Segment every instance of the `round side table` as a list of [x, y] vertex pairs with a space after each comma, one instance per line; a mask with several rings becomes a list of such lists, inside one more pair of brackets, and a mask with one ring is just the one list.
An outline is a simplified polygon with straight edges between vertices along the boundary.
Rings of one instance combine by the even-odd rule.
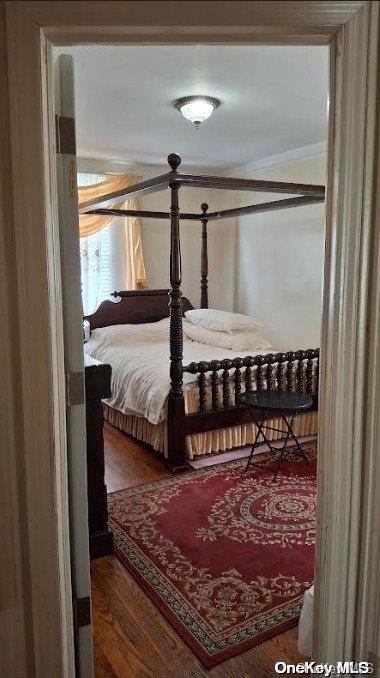
[[[269, 469], [252, 461], [254, 451], [257, 446], [260, 434], [268, 446], [270, 453], [276, 458], [277, 462], [272, 481], [275, 481], [282, 462], [291, 456], [298, 456], [303, 458], [305, 463], [309, 463], [309, 459], [294, 433], [293, 426], [296, 415], [301, 412], [310, 409], [313, 404], [312, 396], [302, 393], [286, 391], [265, 390], [249, 391], [241, 394], [237, 399], [237, 403], [247, 408], [250, 412], [257, 429], [256, 437], [245, 467], [245, 472], [252, 465], [268, 471]], [[282, 447], [274, 447], [265, 435], [267, 430], [285, 433], [284, 443]], [[269, 419], [274, 419], [273, 415], [280, 416], [285, 425], [286, 429], [279, 429], [264, 423]], [[291, 439], [295, 442], [296, 450], [291, 452], [287, 446]]]

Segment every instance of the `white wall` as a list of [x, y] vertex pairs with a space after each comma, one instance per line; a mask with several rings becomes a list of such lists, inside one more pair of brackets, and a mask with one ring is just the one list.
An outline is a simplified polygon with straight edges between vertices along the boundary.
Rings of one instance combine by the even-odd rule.
[[[213, 221], [208, 224], [209, 280], [209, 306], [233, 310], [234, 300], [236, 228], [233, 219], [223, 222]], [[170, 225], [168, 220], [142, 219], [143, 247], [149, 288], [164, 288], [169, 286]], [[197, 222], [181, 221], [182, 291], [195, 306], [199, 306], [200, 300], [201, 223]], [[200, 205], [204, 202], [209, 203], [210, 211], [223, 208], [225, 197], [220, 191], [214, 195], [212, 191], [200, 189], [182, 188], [179, 193], [180, 210], [187, 212], [200, 212]], [[170, 191], [162, 191], [139, 199], [140, 209], [169, 212], [170, 207]], [[230, 193], [230, 207], [233, 198]]]
[[[319, 204], [291, 209], [246, 216], [239, 219], [236, 253], [235, 294], [235, 311], [256, 315], [263, 324], [266, 334], [273, 344], [281, 350], [320, 346], [322, 282], [324, 253], [324, 204]], [[253, 178], [325, 184], [325, 156], [294, 160], [250, 172], [249, 176]], [[273, 200], [273, 195], [256, 194], [254, 202]], [[240, 204], [248, 204], [248, 193], [239, 197]]]

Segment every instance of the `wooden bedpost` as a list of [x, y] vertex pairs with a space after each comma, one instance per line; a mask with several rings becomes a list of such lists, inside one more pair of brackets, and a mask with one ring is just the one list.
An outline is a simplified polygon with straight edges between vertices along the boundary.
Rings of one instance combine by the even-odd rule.
[[[171, 226], [170, 267], [170, 351], [170, 368], [171, 388], [168, 399], [167, 433], [168, 451], [166, 466], [173, 473], [187, 469], [184, 426], [185, 422], [185, 412], [183, 390], [183, 335], [182, 322], [181, 261], [178, 194], [179, 186], [177, 182], [169, 182], [171, 194], [170, 221]], [[177, 154], [169, 154], [168, 159], [174, 179], [181, 159]]]
[[207, 241], [208, 236], [207, 232], [208, 220], [207, 214], [208, 206], [205, 202], [200, 206], [203, 214], [202, 223], [202, 236], [201, 259], [201, 289], [200, 308], [208, 308], [208, 239]]

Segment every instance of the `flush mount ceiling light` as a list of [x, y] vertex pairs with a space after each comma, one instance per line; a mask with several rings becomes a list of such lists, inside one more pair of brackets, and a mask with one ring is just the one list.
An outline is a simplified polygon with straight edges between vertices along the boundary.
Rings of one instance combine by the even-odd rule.
[[184, 117], [194, 123], [195, 127], [198, 128], [200, 124], [209, 118], [216, 108], [220, 107], [220, 100], [212, 97], [197, 95], [180, 98], [173, 102], [173, 106], [178, 110], [179, 110]]

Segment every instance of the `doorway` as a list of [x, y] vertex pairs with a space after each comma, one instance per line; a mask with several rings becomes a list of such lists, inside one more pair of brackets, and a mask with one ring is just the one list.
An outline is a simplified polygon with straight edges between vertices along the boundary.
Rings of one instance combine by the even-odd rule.
[[[227, 336], [212, 332], [202, 342], [186, 319], [183, 323], [183, 366], [194, 360], [240, 359], [304, 350], [304, 359], [279, 365], [275, 356], [266, 369], [267, 383], [284, 389], [285, 368], [289, 376], [286, 390], [311, 388], [316, 399], [319, 366], [307, 349], [318, 350], [320, 339], [324, 238], [323, 198], [292, 198], [292, 192], [314, 190], [325, 183], [328, 82], [328, 51], [327, 47], [150, 46], [56, 48], [57, 64], [63, 69], [70, 52], [74, 66], [79, 196], [81, 211], [79, 218], [83, 308], [93, 333], [84, 346], [85, 354], [111, 367], [111, 396], [105, 403], [105, 482], [109, 496], [110, 524], [115, 520], [114, 508], [131, 516], [130, 504], [143, 500], [142, 485], [170, 477], [163, 464], [167, 457], [164, 408], [153, 410], [151, 403], [161, 397], [162, 384], [169, 381], [169, 362], [162, 366], [160, 357], [169, 353], [169, 332], [165, 318], [146, 314], [148, 301], [154, 309], [168, 284], [170, 227], [168, 191], [129, 195], [132, 185], [166, 173], [165, 160], [171, 147], [182, 153], [181, 173], [236, 178], [231, 181], [278, 181], [280, 204], [264, 189], [255, 193], [188, 186], [179, 192], [180, 213], [195, 214], [208, 203], [207, 252], [197, 218], [181, 221], [182, 307], [192, 315], [200, 305], [244, 315], [244, 322], [254, 324], [255, 332], [232, 335], [234, 342], [245, 339], [239, 350], [217, 345]], [[287, 575], [298, 584], [285, 609], [282, 597], [259, 609], [270, 629], [264, 636], [274, 636], [296, 622], [307, 581], [312, 586], [314, 558], [313, 536], [298, 542], [306, 566], [298, 572], [296, 562], [301, 555], [287, 553], [292, 535], [258, 537], [254, 530], [245, 535], [247, 555], [239, 555], [238, 540], [230, 560], [245, 583]], [[212, 498], [219, 474], [201, 470], [226, 462], [237, 469], [244, 464], [256, 435], [253, 423], [237, 423], [186, 437], [188, 471], [195, 468], [208, 484], [207, 494]], [[191, 649], [208, 666], [233, 657], [239, 662], [242, 648], [254, 647], [265, 637], [255, 629], [257, 613], [242, 610], [239, 602], [230, 605], [240, 619], [225, 628], [222, 639], [212, 636], [218, 613], [209, 615], [207, 598], [193, 610], [191, 598], [185, 601], [191, 618], [210, 625], [209, 633], [216, 648], [209, 654], [199, 633]], [[209, 568], [209, 577], [216, 583], [222, 575], [218, 551], [206, 537], [202, 555], [197, 558], [189, 538], [180, 544], [170, 515], [180, 509], [167, 505], [165, 538], [176, 544], [193, 567]], [[220, 105], [211, 119], [197, 128], [180, 115], [172, 100], [201, 87], [201, 92], [219, 97]], [[313, 410], [297, 417], [295, 430], [315, 454], [317, 417], [313, 401]], [[158, 607], [187, 646], [188, 626], [175, 611], [183, 605], [172, 590], [173, 604]], [[249, 542], [266, 550], [274, 543], [279, 570], [253, 568], [256, 556], [249, 552]], [[159, 591], [118, 547], [118, 558], [155, 602]], [[297, 463], [294, 470], [300, 485], [298, 500], [311, 512], [308, 469]], [[236, 381], [239, 376], [239, 391], [250, 388], [251, 367], [243, 367], [229, 383], [229, 405], [237, 401]], [[157, 581], [170, 577], [154, 557], [154, 545], [135, 544], [136, 550], [144, 547]], [[101, 611], [94, 601], [93, 619], [97, 653], [103, 656]], [[183, 384], [185, 401], [196, 415], [198, 396], [197, 375], [192, 386]], [[191, 525], [192, 540], [198, 542], [211, 507], [206, 502], [198, 522]], [[224, 394], [206, 409], [222, 416], [226, 397], [225, 376], [219, 375]], [[92, 487], [98, 453], [87, 446], [89, 483]], [[134, 289], [142, 315], [129, 316], [127, 305]], [[237, 623], [247, 629], [244, 645], [231, 640]], [[120, 195], [112, 204], [106, 194], [117, 181]], [[296, 652], [296, 628], [283, 642]], [[184, 500], [183, 515], [195, 515], [195, 507]], [[118, 619], [124, 631], [126, 662], [128, 658], [127, 624]], [[95, 423], [87, 415], [87, 432], [90, 440]], [[141, 278], [128, 281], [129, 270], [138, 270]], [[101, 213], [102, 202], [120, 213]], [[176, 490], [185, 492], [186, 481], [174, 481]], [[279, 606], [283, 619], [279, 625], [272, 620]], [[276, 211], [260, 213], [260, 203], [266, 211], [271, 200]], [[98, 587], [96, 600], [105, 599], [106, 591]], [[125, 523], [128, 540], [137, 531]], [[110, 296], [111, 290], [121, 290], [118, 302]], [[139, 361], [139, 382], [134, 382], [134, 369]], [[272, 421], [275, 436], [284, 425]], [[296, 387], [289, 374], [301, 374]], [[252, 484], [264, 482], [258, 471]], [[239, 587], [238, 582], [230, 578], [228, 588]], [[70, 271], [70, 261], [63, 261], [64, 272]], [[286, 491], [285, 486], [278, 490], [278, 501]], [[236, 204], [237, 213], [223, 211]], [[227, 535], [225, 548], [235, 545]], [[91, 541], [96, 538], [91, 517]], [[96, 531], [105, 534], [102, 520]], [[133, 255], [127, 250], [134, 237]], [[146, 332], [158, 334], [148, 341]], [[92, 566], [95, 577], [100, 563]], [[264, 380], [256, 375], [256, 387]], [[206, 257], [208, 269], [200, 267]], [[152, 369], [160, 376], [156, 384]], [[242, 216], [237, 205], [245, 205]], [[255, 491], [249, 483], [245, 492]], [[66, 223], [63, 238], [70, 231]]]

